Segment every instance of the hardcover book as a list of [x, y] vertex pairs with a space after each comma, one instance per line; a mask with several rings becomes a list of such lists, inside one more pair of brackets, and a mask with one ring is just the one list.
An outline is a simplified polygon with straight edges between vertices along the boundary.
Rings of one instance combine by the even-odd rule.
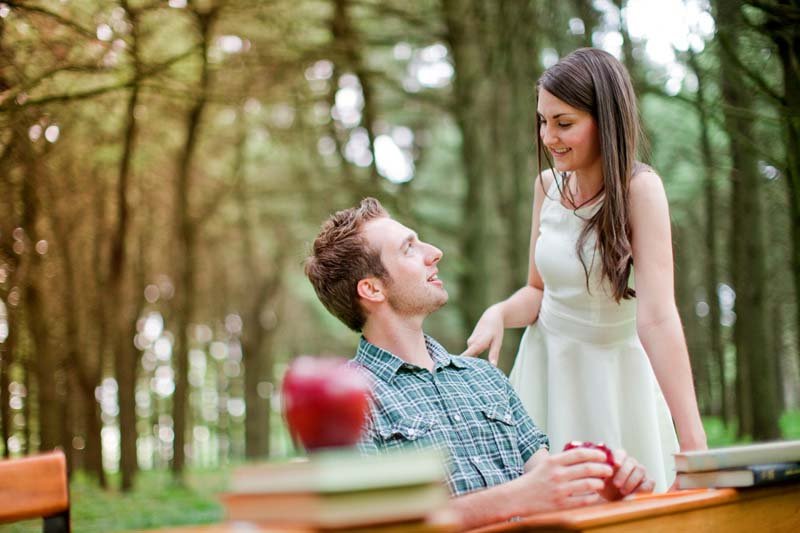
[[716, 470], [772, 463], [800, 462], [800, 439], [790, 441], [778, 441], [718, 448], [701, 451], [691, 451], [674, 454], [676, 470], [680, 472], [695, 472]]
[[437, 484], [428, 484], [349, 492], [241, 494], [230, 493], [221, 495], [227, 521], [239, 521], [284, 526], [312, 527], [338, 529], [397, 522], [420, 520], [446, 506], [449, 498], [445, 486]]
[[677, 478], [678, 488], [683, 489], [735, 487], [745, 487], [789, 481], [800, 481], [800, 462], [792, 462], [749, 466], [740, 468], [726, 469], [706, 472], [686, 473], [678, 473]]
[[423, 526], [428, 518], [447, 508], [449, 497], [445, 484], [445, 455], [437, 450], [403, 450], [373, 455], [363, 455], [352, 449], [315, 453], [308, 459], [268, 463], [240, 467], [233, 472], [228, 493], [220, 495], [228, 520], [283, 527], [338, 529], [408, 522]]
[[443, 482], [446, 477], [446, 456], [436, 449], [423, 450], [413, 449], [370, 455], [363, 455], [354, 450], [336, 450], [315, 453], [311, 459], [299, 459], [242, 466], [234, 470], [229, 485], [229, 493], [273, 493], [342, 492]]

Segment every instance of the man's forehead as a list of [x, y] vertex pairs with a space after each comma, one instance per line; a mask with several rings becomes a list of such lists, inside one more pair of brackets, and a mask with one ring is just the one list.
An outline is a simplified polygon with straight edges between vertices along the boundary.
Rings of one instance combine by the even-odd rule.
[[415, 232], [394, 219], [387, 217], [381, 217], [368, 221], [364, 226], [364, 234], [368, 242], [377, 249], [382, 249], [387, 246], [395, 245], [399, 246], [407, 237], [415, 235]]

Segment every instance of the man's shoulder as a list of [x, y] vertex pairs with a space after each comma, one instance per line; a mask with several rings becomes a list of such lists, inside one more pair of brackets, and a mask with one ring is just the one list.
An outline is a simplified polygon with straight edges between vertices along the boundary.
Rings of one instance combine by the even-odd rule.
[[456, 355], [450, 355], [451, 359], [456, 366], [482, 370], [491, 369], [492, 365], [487, 360], [476, 357]]
[[484, 378], [490, 378], [497, 381], [503, 381], [506, 379], [504, 374], [487, 360], [475, 357], [467, 356], [458, 356], [451, 356], [453, 364], [458, 367], [461, 367], [469, 370], [471, 374]]

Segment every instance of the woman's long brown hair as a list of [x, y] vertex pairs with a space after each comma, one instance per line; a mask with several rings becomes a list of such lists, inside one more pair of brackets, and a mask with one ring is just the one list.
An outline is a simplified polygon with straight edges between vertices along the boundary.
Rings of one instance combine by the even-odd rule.
[[[594, 48], [582, 48], [573, 52], [545, 71], [537, 83], [537, 91], [543, 88], [572, 107], [589, 112], [597, 123], [602, 164], [603, 186], [601, 190], [605, 195], [599, 210], [586, 221], [577, 243], [577, 253], [585, 271], [587, 290], [589, 290], [589, 272], [594, 262], [594, 254], [589, 267], [584, 256], [584, 245], [590, 234], [595, 233], [601, 262], [601, 276], [610, 283], [612, 295], [617, 302], [635, 297], [635, 292], [628, 284], [633, 263], [631, 242], [632, 236], [629, 215], [628, 193], [630, 180], [634, 172], [639, 170], [640, 165], [636, 160], [637, 149], [641, 136], [635, 93], [625, 67], [609, 53]], [[541, 138], [541, 120], [537, 113], [537, 146], [539, 174], [541, 174], [543, 157], [548, 157]], [[564, 174], [564, 184], [559, 189], [562, 196], [567, 188], [568, 175]], [[555, 168], [549, 158], [551, 168]]]

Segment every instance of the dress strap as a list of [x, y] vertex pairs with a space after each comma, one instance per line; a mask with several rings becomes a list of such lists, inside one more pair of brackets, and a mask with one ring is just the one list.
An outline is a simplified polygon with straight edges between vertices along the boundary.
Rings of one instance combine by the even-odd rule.
[[556, 200], [560, 203], [560, 191], [563, 186], [562, 178], [559, 172], [552, 170], [554, 178], [551, 183], [547, 191], [546, 195], [545, 202], [549, 200], [552, 201]]

